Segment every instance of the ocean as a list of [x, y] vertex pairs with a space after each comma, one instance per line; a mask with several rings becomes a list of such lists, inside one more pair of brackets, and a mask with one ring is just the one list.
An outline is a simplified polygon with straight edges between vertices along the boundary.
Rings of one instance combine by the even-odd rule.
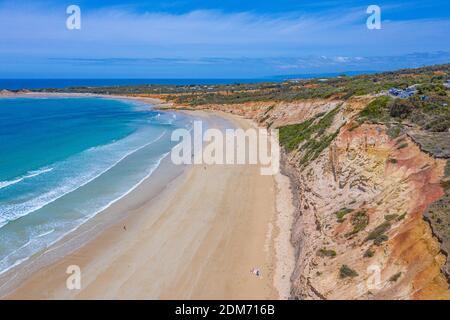
[[0, 98], [0, 274], [28, 259], [31, 255], [46, 248], [131, 191], [142, 181], [151, 175], [176, 143], [169, 140], [173, 129], [191, 126], [191, 119], [174, 113], [153, 111], [145, 104], [134, 101], [84, 97], [80, 98]]

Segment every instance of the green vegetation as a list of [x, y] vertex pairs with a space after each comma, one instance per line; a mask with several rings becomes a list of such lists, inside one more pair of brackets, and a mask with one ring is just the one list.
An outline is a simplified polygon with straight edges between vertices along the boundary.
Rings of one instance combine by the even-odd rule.
[[369, 248], [370, 249], [366, 250], [363, 256], [364, 258], [368, 258], [373, 257], [375, 252]]
[[348, 237], [352, 236], [365, 229], [367, 226], [369, 222], [369, 218], [367, 214], [363, 211], [359, 211], [353, 215], [351, 221], [353, 226], [353, 230], [345, 235]]
[[342, 222], [344, 221], [344, 217], [349, 213], [353, 211], [352, 209], [344, 208], [341, 209], [334, 213], [335, 214], [337, 218], [337, 222], [341, 223]]
[[391, 98], [387, 96], [380, 96], [375, 99], [366, 106], [360, 113], [360, 118], [364, 120], [370, 120], [375, 121], [381, 120], [386, 117], [386, 109], [388, 104], [391, 100]]
[[[185, 85], [166, 85], [146, 84], [126, 86], [76, 87], [60, 89], [37, 89], [33, 91], [49, 92], [88, 93], [110, 95], [125, 95], [146, 96], [164, 99], [178, 105], [191, 106], [214, 104], [241, 104], [249, 102], [271, 102], [259, 121], [266, 121], [270, 116], [269, 112], [277, 102], [291, 102], [309, 99], [324, 99], [344, 101], [356, 96], [372, 94], [378, 95], [361, 112], [357, 119], [352, 119], [350, 132], [366, 121], [385, 123], [388, 127], [387, 134], [392, 139], [397, 138], [402, 132], [403, 123], [413, 124], [425, 131], [447, 133], [450, 127], [450, 97], [443, 83], [450, 78], [450, 63], [414, 69], [407, 69], [390, 72], [352, 76], [342, 76], [325, 79], [327, 80], [313, 78], [249, 84], [236, 83], [227, 85], [219, 84]], [[313, 160], [317, 159], [338, 135], [339, 128], [333, 132], [329, 131], [339, 107], [327, 113], [299, 124], [290, 125], [280, 128], [280, 143], [289, 152], [301, 148], [302, 155], [299, 161], [300, 167], [304, 167]], [[445, 154], [449, 148], [448, 137], [443, 135], [438, 146], [436, 136], [426, 137], [420, 144], [424, 150], [432, 149], [431, 153]], [[405, 89], [414, 84], [418, 93], [406, 99], [397, 99], [385, 94], [391, 88]], [[407, 144], [399, 144], [398, 149], [406, 148]], [[430, 143], [431, 147], [423, 146]], [[396, 163], [393, 158], [390, 163]]]
[[444, 85], [440, 82], [433, 81], [419, 85], [417, 89], [418, 89], [419, 94], [424, 95], [429, 95], [436, 94], [441, 96], [445, 96], [446, 95], [446, 91]]
[[383, 234], [379, 236], [374, 240], [374, 242], [373, 243], [378, 246], [382, 245], [381, 244], [389, 239], [387, 235]]
[[[289, 80], [282, 82], [273, 82], [246, 84], [237, 83], [225, 85], [221, 84], [201, 85], [163, 85], [147, 84], [127, 86], [77, 87], [58, 89], [37, 89], [33, 91], [49, 92], [90, 93], [112, 95], [144, 95], [162, 98], [179, 105], [194, 106], [212, 104], [240, 104], [250, 102], [268, 101], [273, 102], [290, 102], [308, 99], [323, 99], [346, 100], [352, 97], [371, 94], [382, 94], [377, 97], [361, 112], [360, 119], [352, 125], [352, 130], [364, 121], [373, 121], [391, 123], [407, 122], [412, 123], [425, 130], [432, 132], [447, 132], [450, 127], [450, 101], [449, 90], [442, 85], [450, 78], [450, 63], [414, 69], [407, 69], [390, 72], [352, 76], [343, 76], [328, 78], [324, 81], [316, 78]], [[418, 92], [409, 98], [403, 99], [392, 98], [384, 94], [391, 88], [404, 89], [414, 85]], [[332, 137], [324, 137], [315, 141], [315, 146], [319, 151]], [[398, 133], [398, 129], [392, 129], [390, 136], [395, 137]], [[299, 144], [295, 142], [291, 148], [295, 148]], [[313, 158], [318, 152], [311, 152]]]
[[442, 180], [440, 184], [441, 184], [441, 185], [444, 190], [444, 191], [448, 192], [446, 191], [450, 191], [450, 180]]
[[370, 232], [365, 241], [367, 241], [374, 240], [374, 244], [380, 245], [383, 242], [388, 240], [387, 236], [384, 234], [391, 228], [391, 224], [387, 221], [386, 221], [381, 224], [377, 226], [374, 230]]
[[351, 124], [350, 128], [348, 129], [350, 132], [354, 130], [360, 126], [361, 124], [361, 122], [359, 121], [353, 121]]
[[384, 217], [386, 221], [391, 221], [398, 218], [400, 216], [397, 214], [392, 214], [388, 215], [385, 215]]
[[336, 256], [336, 252], [334, 250], [330, 250], [325, 248], [321, 248], [323, 249], [318, 250], [317, 255], [321, 257], [328, 257], [332, 258]]
[[414, 107], [410, 101], [409, 100], [401, 99], [394, 99], [389, 102], [387, 106], [389, 110], [389, 114], [390, 116], [395, 118], [406, 119], [411, 113]]
[[448, 279], [450, 279], [450, 180], [446, 176], [441, 183], [442, 187], [444, 188], [445, 194], [440, 198], [436, 201], [429, 205], [427, 209], [424, 214], [424, 218], [430, 225], [433, 231], [433, 235], [437, 237], [439, 241], [441, 251], [443, 252], [446, 257], [446, 262], [443, 266], [442, 269]]
[[340, 130], [336, 130], [334, 133], [328, 134], [325, 133], [332, 124], [335, 116], [340, 111], [340, 105], [325, 114], [320, 114], [313, 118], [299, 124], [287, 125], [280, 128], [279, 134], [280, 144], [289, 151], [296, 150], [300, 145], [300, 148], [303, 152], [303, 156], [300, 162], [302, 166], [315, 159], [321, 154], [323, 150], [327, 148], [337, 135]]
[[395, 139], [400, 135], [401, 131], [401, 127], [397, 125], [393, 126], [389, 126], [387, 131], [387, 135], [388, 135], [390, 139]]
[[357, 272], [346, 265], [342, 265], [340, 268], [339, 275], [340, 273], [340, 278], [344, 279], [345, 278], [350, 277], [352, 278], [358, 276], [358, 274]]
[[390, 283], [391, 282], [395, 282], [401, 277], [402, 273], [403, 272], [399, 272], [395, 274], [389, 278]]
[[310, 162], [316, 159], [322, 152], [322, 151], [326, 149], [336, 137], [338, 135], [339, 131], [340, 130], [336, 130], [334, 133], [320, 137], [319, 140], [313, 139], [312, 139], [306, 143], [305, 144], [303, 148], [302, 146], [302, 150], [305, 150], [305, 154], [301, 160], [300, 161], [300, 165], [305, 165]]
[[399, 150], [407, 147], [409, 145], [407, 143], [403, 143], [401, 144], [396, 148]]
[[397, 217], [399, 218], [395, 219], [398, 221], [401, 221], [402, 220], [406, 217], [407, 213], [406, 212], [401, 215]]
[[450, 159], [447, 159], [446, 164], [444, 170], [445, 177], [450, 177]]
[[314, 119], [310, 119], [302, 123], [285, 126], [280, 128], [279, 134], [279, 138], [280, 144], [290, 151], [296, 149], [299, 145], [301, 143], [310, 136], [311, 133], [309, 129]]

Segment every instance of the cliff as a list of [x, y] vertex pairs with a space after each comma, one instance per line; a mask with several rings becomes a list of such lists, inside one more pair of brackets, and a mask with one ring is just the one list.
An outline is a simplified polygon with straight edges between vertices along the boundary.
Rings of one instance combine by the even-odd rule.
[[[296, 266], [291, 278], [292, 282], [291, 296], [295, 299], [450, 299], [446, 277], [448, 249], [448, 219], [448, 201], [444, 174], [446, 151], [439, 147], [438, 154], [430, 147], [433, 137], [424, 140], [424, 134], [406, 126], [401, 129], [380, 123], [358, 121], [359, 114], [374, 98], [369, 96], [361, 96], [346, 100], [326, 99], [306, 100], [295, 102], [252, 102], [237, 104], [210, 104], [188, 108], [225, 111], [251, 118], [263, 126], [280, 129], [280, 141], [283, 146], [284, 172], [290, 176], [295, 195], [297, 208], [291, 239], [296, 249]], [[439, 133], [444, 144], [448, 144], [448, 133]]]

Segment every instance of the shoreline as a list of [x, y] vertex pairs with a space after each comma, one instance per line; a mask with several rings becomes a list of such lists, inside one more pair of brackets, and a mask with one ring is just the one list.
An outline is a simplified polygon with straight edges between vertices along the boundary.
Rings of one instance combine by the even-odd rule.
[[[259, 263], [267, 265], [267, 271], [263, 267], [263, 276], [259, 280], [247, 270], [243, 276], [248, 284], [247, 288], [255, 286], [260, 288], [250, 288], [251, 291], [243, 292], [241, 287], [232, 293], [225, 289], [230, 286], [224, 282], [222, 289], [212, 288], [208, 290], [204, 289], [206, 282], [203, 286], [193, 283], [186, 285], [188, 276], [184, 277], [178, 276], [166, 282], [179, 283], [169, 290], [153, 290], [151, 294], [146, 295], [136, 290], [132, 293], [115, 296], [108, 295], [106, 290], [101, 293], [99, 287], [105, 287], [104, 283], [100, 281], [102, 285], [91, 284], [89, 290], [83, 290], [78, 294], [70, 292], [61, 285], [66, 283], [61, 280], [67, 278], [67, 274], [60, 272], [56, 279], [49, 279], [43, 287], [38, 279], [43, 279], [43, 276], [52, 274], [65, 263], [76, 260], [80, 260], [90, 269], [103, 258], [104, 263], [114, 261], [112, 257], [98, 248], [106, 243], [110, 246], [121, 249], [124, 254], [128, 251], [120, 245], [120, 240], [125, 240], [129, 242], [137, 237], [123, 238], [123, 233], [137, 233], [141, 232], [139, 225], [148, 223], [152, 219], [148, 213], [146, 218], [145, 213], [151, 210], [153, 215], [163, 210], [162, 199], [177, 198], [182, 198], [176, 191], [190, 186], [187, 181], [193, 177], [204, 185], [205, 181], [198, 177], [199, 171], [208, 169], [191, 166], [172, 171], [170, 161], [163, 161], [160, 168], [156, 169], [154, 173], [128, 195], [103, 211], [85, 223], [77, 229], [48, 249], [54, 257], [40, 263], [38, 258], [29, 259], [36, 265], [18, 279], [9, 280], [6, 287], [2, 281], [5, 275], [11, 275], [16, 268], [9, 271], [0, 277], [0, 295], [9, 299], [50, 298], [118, 298], [122, 299], [135, 298], [160, 298], [164, 299], [173, 298], [250, 298], [278, 298], [288, 299], [290, 291], [290, 276], [293, 266], [293, 257], [288, 258], [293, 250], [289, 240], [286, 245], [286, 239], [290, 240], [290, 228], [292, 221], [289, 220], [289, 214], [281, 216], [283, 205], [280, 206], [280, 200], [285, 201], [289, 186], [280, 187], [283, 183], [271, 176], [271, 182], [265, 181], [264, 186], [272, 185], [270, 194], [273, 195], [271, 212], [265, 217], [265, 223], [258, 225], [257, 232], [264, 231], [263, 237], [259, 233], [258, 240], [263, 242], [263, 257], [259, 254]], [[199, 270], [204, 270], [204, 276], [220, 282], [225, 278], [232, 279], [237, 276], [233, 273], [238, 269], [236, 265], [230, 266], [228, 268], [233, 277], [226, 276], [217, 278], [217, 274], [211, 271], [220, 267], [214, 258], [208, 259], [208, 266], [203, 265], [204, 261], [201, 251], [190, 252], [191, 270], [194, 275]], [[239, 118], [233, 115], [216, 112], [194, 111], [177, 111], [204, 117], [217, 117], [231, 122], [237, 127], [248, 127], [256, 125], [248, 119]], [[77, 94], [78, 97], [91, 96], [115, 99], [127, 99], [161, 104], [163, 102], [141, 97], [117, 96], [89, 95]], [[150, 184], [157, 184], [157, 175], [166, 176], [170, 171], [173, 175], [158, 187], [153, 185], [154, 191], [149, 193]], [[233, 192], [222, 192], [226, 185], [214, 196], [222, 198]], [[217, 254], [217, 248], [201, 243], [208, 248], [210, 255]], [[123, 263], [136, 263], [136, 257], [121, 259]], [[209, 227], [221, 231], [221, 226], [214, 223]], [[236, 238], [245, 237], [249, 230], [237, 234]], [[187, 286], [190, 290], [190, 295], [179, 290]], [[204, 237], [214, 238], [210, 229]], [[233, 172], [232, 178], [237, 180], [236, 186], [242, 178], [238, 178]], [[100, 276], [93, 276], [94, 271], [87, 271], [94, 280]], [[228, 242], [233, 241], [230, 236], [221, 240]], [[239, 226], [235, 226], [228, 231], [234, 233]], [[245, 254], [236, 258], [235, 265]], [[25, 93], [24, 97], [37, 96]], [[252, 197], [261, 198], [258, 194], [253, 194]], [[83, 252], [84, 259], [77, 258]], [[263, 207], [259, 211], [270, 211]], [[99, 254], [102, 258], [91, 258]], [[215, 172], [218, 166], [211, 166]], [[240, 176], [248, 170], [240, 171]], [[171, 248], [175, 253], [178, 248]], [[153, 201], [160, 204], [149, 204]], [[256, 210], [254, 218], [258, 218]], [[260, 246], [252, 244], [253, 248]], [[192, 227], [186, 224], [185, 228]], [[239, 297], [240, 293], [246, 294]], [[60, 248], [68, 245], [68, 248]], [[221, 261], [220, 256], [216, 260]], [[199, 278], [196, 282], [202, 282]], [[259, 282], [265, 282], [263, 286]], [[93, 291], [92, 287], [98, 287]], [[280, 197], [281, 192], [285, 195]], [[223, 211], [222, 207], [217, 210]], [[120, 214], [121, 210], [126, 213]], [[221, 214], [217, 211], [216, 216]], [[45, 96], [56, 96], [46, 94]], [[64, 96], [75, 96], [69, 94]], [[200, 220], [204, 217], [198, 216]], [[123, 270], [125, 274], [128, 270]], [[45, 95], [36, 95], [42, 97]], [[126, 281], [122, 285], [126, 285]]]
[[[114, 225], [120, 224], [122, 220], [126, 219], [127, 213], [123, 217], [120, 212], [121, 210], [128, 211], [133, 206], [139, 205], [146, 201], [150, 201], [166, 188], [165, 184], [168, 186], [183, 175], [190, 168], [182, 167], [175, 168], [166, 156], [151, 175], [145, 178], [133, 189], [114, 201], [107, 207], [97, 213], [74, 229], [69, 232], [46, 249], [31, 256], [23, 262], [11, 268], [0, 275], [0, 299], [12, 292], [14, 287], [28, 278], [41, 269], [76, 251], [94, 239], [97, 233], [102, 232]], [[146, 197], [135, 197], [144, 187], [147, 192]]]

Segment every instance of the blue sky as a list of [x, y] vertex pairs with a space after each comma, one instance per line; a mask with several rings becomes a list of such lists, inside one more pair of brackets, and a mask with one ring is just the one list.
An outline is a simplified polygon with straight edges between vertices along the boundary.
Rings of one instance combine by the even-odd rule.
[[[32, 0], [0, 0], [0, 78], [258, 78], [263, 76], [370, 70], [387, 70], [450, 62], [450, 1], [368, 1], [238, 0], [148, 0], [144, 1], [104, 0]], [[381, 6], [382, 30], [366, 29], [366, 8], [372, 4]], [[66, 25], [66, 7], [74, 3], [81, 7], [81, 30], [67, 30]]]

